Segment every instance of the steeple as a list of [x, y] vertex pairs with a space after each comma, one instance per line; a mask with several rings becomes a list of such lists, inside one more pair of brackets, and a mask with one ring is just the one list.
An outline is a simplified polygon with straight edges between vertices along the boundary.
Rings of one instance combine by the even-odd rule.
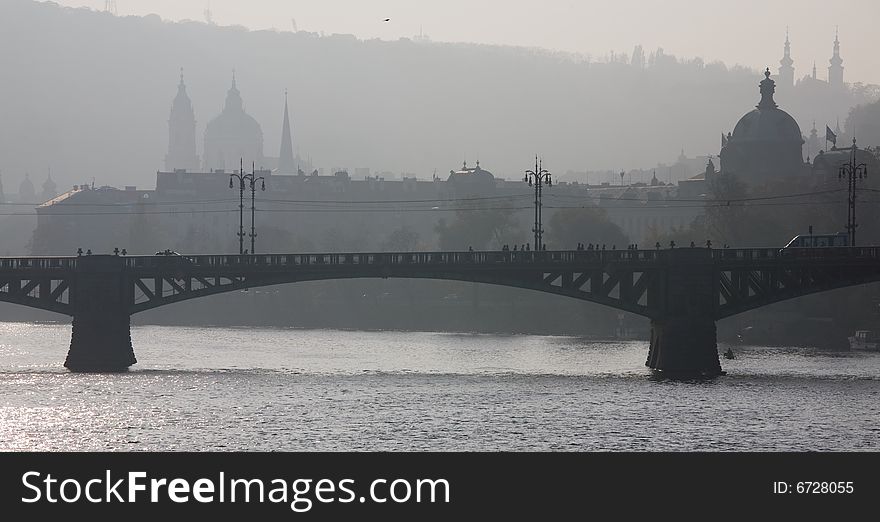
[[807, 154], [808, 162], [810, 157], [814, 157], [820, 151], [821, 145], [818, 135], [818, 129], [817, 131], [815, 120], [813, 120], [813, 125], [808, 139], [807, 140]]
[[292, 144], [292, 138], [288, 110], [287, 91], [285, 88], [285, 99], [282, 134], [278, 168], [278, 173], [293, 173], [296, 167], [294, 164]]
[[33, 183], [31, 181], [29, 176], [29, 172], [26, 172], [24, 180], [21, 183], [19, 187], [19, 201], [27, 203], [34, 203], [36, 200], [36, 196]]
[[243, 103], [240, 92], [237, 88], [235, 72], [233, 68], [232, 73], [232, 82], [231, 87], [228, 91], [225, 103], [225, 107], [224, 111], [243, 111]]
[[196, 153], [195, 128], [196, 122], [191, 101], [187, 95], [182, 66], [181, 68], [177, 94], [173, 101], [168, 122], [169, 128], [169, 141], [168, 152], [165, 158], [165, 171], [171, 171], [178, 169], [198, 170], [199, 164], [199, 159]]
[[843, 71], [844, 69], [842, 65], [843, 60], [840, 56], [840, 48], [837, 29], [836, 28], [833, 52], [833, 56], [829, 61], [831, 65], [828, 69], [828, 81], [831, 86], [838, 87], [843, 87]]
[[816, 64], [814, 60], [813, 64], [812, 75], [812, 79], [816, 80], [817, 78], [817, 73]]
[[51, 168], [49, 168], [47, 178], [42, 185], [42, 191], [41, 196], [44, 202], [57, 197], [57, 187], [51, 176]]
[[790, 45], [788, 29], [786, 27], [786, 37], [784, 45], [784, 57], [780, 60], [779, 77], [780, 85], [786, 87], [793, 86], [794, 80], [794, 74], [793, 61], [790, 55]]
[[770, 79], [770, 72], [768, 67], [764, 73], [765, 79], [760, 82], [760, 92], [762, 97], [760, 102], [756, 107], [759, 109], [771, 109], [779, 106], [774, 102], [773, 97], [775, 90], [775, 82]]

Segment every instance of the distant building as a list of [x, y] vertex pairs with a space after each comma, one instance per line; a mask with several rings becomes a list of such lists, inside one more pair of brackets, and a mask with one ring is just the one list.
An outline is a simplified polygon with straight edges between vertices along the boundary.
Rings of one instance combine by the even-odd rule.
[[287, 94], [285, 90], [285, 100], [280, 151], [279, 155], [277, 172], [280, 174], [293, 174], [297, 172], [298, 166], [294, 160], [293, 153], [291, 128], [289, 119], [287, 98]]
[[237, 88], [235, 76], [233, 72], [231, 88], [228, 90], [224, 108], [221, 113], [207, 124], [205, 132], [204, 159], [205, 170], [220, 169], [237, 169], [241, 161], [246, 165], [254, 165], [261, 168], [264, 164], [263, 145], [263, 133], [260, 125], [254, 118], [245, 112], [241, 95]]
[[842, 65], [843, 61], [840, 55], [840, 45], [837, 33], [836, 31], [835, 36], [833, 54], [829, 61], [830, 65], [828, 68], [828, 82], [830, 86], [839, 88], [844, 86], [843, 77], [843, 71], [844, 69]]
[[780, 61], [779, 73], [776, 77], [777, 84], [780, 90], [786, 90], [802, 82], [807, 83], [814, 83], [818, 82], [827, 86], [838, 88], [842, 88], [845, 86], [843, 76], [844, 67], [842, 66], [843, 60], [840, 55], [840, 44], [837, 33], [835, 33], [832, 56], [829, 60], [828, 74], [825, 80], [818, 78], [815, 61], [813, 63], [812, 74], [806, 76], [802, 79], [796, 82], [795, 75], [794, 61], [791, 56], [791, 45], [788, 32], [786, 30], [786, 37], [784, 45], [783, 57]]
[[165, 157], [165, 166], [166, 170], [182, 169], [199, 170], [199, 158], [196, 152], [196, 122], [192, 104], [187, 94], [183, 76], [183, 71], [181, 67], [180, 79], [177, 95], [173, 101], [168, 122], [169, 132], [169, 141], [168, 152]]
[[806, 141], [807, 148], [806, 153], [808, 162], [818, 154], [822, 149], [822, 145], [818, 136], [818, 132], [815, 121], [813, 121], [813, 125], [809, 137]]
[[804, 165], [802, 148], [804, 141], [798, 124], [788, 113], [778, 107], [773, 98], [776, 83], [770, 79], [769, 69], [764, 72], [766, 78], [760, 82], [761, 99], [756, 108], [743, 116], [737, 123], [732, 134], [728, 134], [721, 151], [721, 170], [723, 174], [733, 174], [750, 185], [758, 185], [804, 174]]
[[37, 199], [34, 186], [31, 180], [30, 181], [29, 173], [26, 173], [24, 179], [19, 186], [19, 201], [27, 203], [36, 203]]
[[790, 44], [788, 32], [786, 30], [786, 39], [784, 45], [784, 55], [780, 62], [778, 81], [779, 81], [780, 87], [785, 88], [789, 88], [794, 86], [794, 69], [793, 64], [794, 62], [790, 54]]
[[703, 197], [707, 196], [709, 192], [711, 184], [718, 174], [714, 164], [711, 158], [709, 158], [704, 171], [686, 180], [683, 180], [678, 183], [678, 197], [684, 199]]
[[53, 199], [57, 196], [57, 187], [51, 176], [51, 171], [48, 171], [47, 178], [42, 185], [41, 200], [43, 202]]
[[[833, 147], [827, 151], [819, 151], [813, 161], [811, 171], [814, 186], [830, 189], [839, 188], [846, 185], [839, 177], [839, 170], [841, 166], [849, 163], [854, 155], [852, 146], [841, 148]], [[862, 187], [870, 188], [879, 186], [878, 177], [870, 174], [880, 172], [880, 165], [874, 155], [862, 148], [857, 147], [855, 151], [855, 164], [865, 164], [869, 174], [868, 178], [859, 182], [857, 190]]]
[[496, 187], [494, 175], [490, 172], [481, 168], [478, 160], [475, 167], [468, 167], [465, 160], [461, 169], [457, 171], [451, 169], [447, 181], [451, 196], [481, 195], [494, 193]]
[[151, 214], [156, 212], [153, 202], [154, 191], [142, 191], [130, 186], [123, 190], [107, 186], [96, 188], [83, 183], [37, 206], [37, 226], [33, 236], [32, 251], [33, 255], [75, 255], [77, 248], [103, 253], [111, 252], [115, 248], [126, 248], [133, 253], [149, 253], [145, 251], [132, 252], [132, 245], [154, 246], [150, 236], [157, 233]]

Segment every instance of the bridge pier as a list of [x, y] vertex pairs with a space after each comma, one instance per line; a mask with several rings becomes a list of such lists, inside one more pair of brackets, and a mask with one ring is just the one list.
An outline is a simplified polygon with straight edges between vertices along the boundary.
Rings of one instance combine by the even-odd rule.
[[694, 375], [715, 376], [724, 374], [721, 367], [717, 350], [716, 325], [713, 319], [683, 317], [656, 320], [652, 320], [649, 352], [646, 365], [665, 374], [676, 375]]
[[718, 354], [715, 317], [718, 306], [718, 290], [710, 249], [692, 248], [669, 250], [669, 264], [665, 277], [658, 281], [658, 296], [663, 296], [662, 313], [652, 319], [650, 345], [646, 366], [665, 374], [681, 376], [712, 376], [723, 375]]
[[73, 312], [73, 325], [70, 347], [64, 364], [69, 370], [79, 372], [109, 372], [124, 371], [136, 362], [130, 336], [130, 318], [128, 292], [123, 276], [123, 259], [117, 256], [96, 255], [80, 257], [72, 284], [71, 301]]

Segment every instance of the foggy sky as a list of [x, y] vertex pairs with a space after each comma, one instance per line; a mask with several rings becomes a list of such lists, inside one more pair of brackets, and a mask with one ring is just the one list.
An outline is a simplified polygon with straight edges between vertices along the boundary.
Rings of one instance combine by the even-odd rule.
[[[557, 0], [526, 1], [489, 0], [248, 0], [115, 0], [119, 15], [156, 13], [169, 20], [189, 19], [203, 21], [206, 7], [210, 7], [215, 24], [240, 25], [253, 29], [293, 30], [292, 18], [300, 31], [352, 34], [360, 38], [395, 39], [417, 35], [420, 29], [433, 40], [517, 45], [583, 53], [600, 60], [611, 52], [629, 54], [637, 43], [648, 49], [661, 48], [680, 57], [697, 57], [755, 68], [778, 67], [787, 25], [789, 29], [797, 79], [809, 74], [815, 60], [820, 79], [826, 76], [836, 26], [839, 26], [846, 82], [880, 83], [880, 68], [876, 67], [876, 49], [880, 47], [880, 32], [875, 30], [880, 14], [880, 3], [876, 0], [801, 0], [797, 2], [778, 0], [619, 0], [612, 2]], [[56, 0], [62, 5], [103, 9], [105, 0]]]

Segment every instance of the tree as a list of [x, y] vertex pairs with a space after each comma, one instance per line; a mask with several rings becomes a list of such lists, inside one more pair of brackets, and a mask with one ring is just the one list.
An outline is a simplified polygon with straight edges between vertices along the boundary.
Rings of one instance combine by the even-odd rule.
[[629, 240], [623, 231], [615, 224], [608, 220], [604, 210], [596, 207], [585, 207], [559, 210], [552, 215], [548, 223], [547, 232], [545, 236], [548, 247], [555, 249], [575, 249], [578, 243], [591, 243], [599, 245], [605, 244], [610, 249], [613, 245], [622, 248], [629, 244]]
[[407, 252], [416, 250], [419, 242], [419, 234], [416, 232], [404, 226], [396, 229], [392, 231], [381, 245], [382, 251], [399, 252]]
[[464, 250], [471, 247], [477, 250], [490, 248], [499, 249], [505, 244], [516, 244], [525, 238], [513, 211], [506, 207], [495, 207], [488, 206], [463, 208], [456, 211], [455, 218], [449, 225], [444, 219], [439, 220], [435, 228], [438, 238], [440, 250]]
[[[848, 134], [856, 136], [860, 147], [869, 146], [873, 147], [880, 146], [880, 100], [875, 102], [856, 106], [851, 109], [846, 121], [845, 126]], [[848, 144], [841, 144], [845, 146]]]

